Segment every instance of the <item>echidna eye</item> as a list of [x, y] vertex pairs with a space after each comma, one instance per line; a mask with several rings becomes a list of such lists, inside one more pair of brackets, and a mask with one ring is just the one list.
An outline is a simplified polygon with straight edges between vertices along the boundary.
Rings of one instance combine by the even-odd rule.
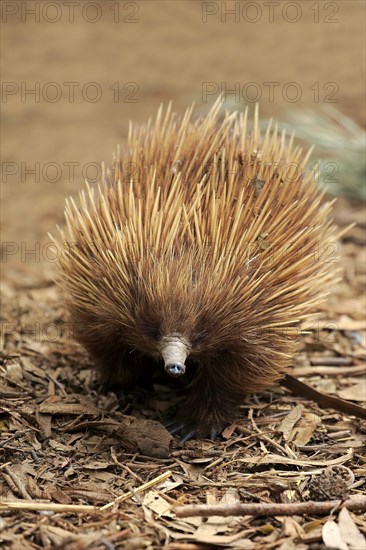
[[192, 342], [194, 345], [198, 345], [202, 344], [205, 340], [207, 336], [207, 332], [205, 330], [194, 335], [193, 339], [192, 337]]
[[158, 341], [160, 338], [161, 337], [159, 328], [154, 325], [150, 324], [145, 324], [143, 328], [143, 333], [144, 331], [145, 335], [154, 340]]

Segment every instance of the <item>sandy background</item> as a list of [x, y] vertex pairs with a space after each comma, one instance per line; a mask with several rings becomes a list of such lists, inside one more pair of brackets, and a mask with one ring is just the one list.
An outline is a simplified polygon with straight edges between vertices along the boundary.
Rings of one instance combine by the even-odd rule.
[[[47, 231], [53, 232], [56, 223], [62, 223], [64, 197], [75, 193], [83, 184], [84, 174], [93, 181], [98, 173], [94, 163], [110, 161], [117, 144], [125, 141], [129, 118], [139, 123], [154, 115], [159, 104], [172, 99], [177, 111], [182, 111], [193, 99], [200, 105], [204, 81], [231, 91], [237, 83], [243, 96], [252, 97], [261, 92], [261, 113], [278, 115], [284, 107], [299, 106], [315, 107], [332, 98], [338, 107], [364, 125], [364, 25], [365, 5], [363, 1], [321, 2], [298, 2], [280, 2], [271, 9], [263, 2], [226, 3], [226, 10], [237, 8], [236, 16], [226, 13], [220, 2], [173, 1], [116, 2], [78, 2], [72, 14], [70, 6], [64, 3], [36, 2], [2, 2], [2, 149], [2, 241], [13, 243], [6, 248], [5, 276], [24, 282], [50, 276], [54, 266], [47, 260]], [[301, 99], [295, 103], [284, 100], [286, 89], [292, 98], [300, 90]], [[227, 96], [232, 105], [239, 107], [238, 98], [232, 94]], [[277, 82], [271, 102], [268, 82]], [[26, 250], [37, 250], [36, 254], [26, 254]], [[248, 82], [254, 82], [256, 87], [248, 88]], [[297, 87], [288, 87], [289, 82], [295, 82]], [[214, 99], [214, 94], [208, 96], [208, 103]], [[25, 92], [35, 88], [36, 94]]]

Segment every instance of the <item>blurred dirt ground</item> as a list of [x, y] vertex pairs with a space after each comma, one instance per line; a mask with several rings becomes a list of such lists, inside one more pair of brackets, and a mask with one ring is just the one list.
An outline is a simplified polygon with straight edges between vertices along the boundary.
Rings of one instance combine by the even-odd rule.
[[[130, 119], [141, 122], [154, 115], [159, 104], [171, 100], [179, 113], [194, 99], [202, 109], [202, 83], [226, 84], [227, 90], [253, 82], [262, 86], [261, 114], [280, 116], [291, 104], [283, 100], [281, 90], [293, 81], [302, 89], [297, 107], [317, 107], [334, 91], [338, 108], [364, 126], [364, 68], [365, 6], [364, 2], [292, 2], [300, 7], [301, 17], [295, 24], [285, 20], [294, 17], [288, 2], [280, 2], [271, 24], [266, 3], [260, 2], [262, 16], [257, 22], [220, 20], [221, 1], [208, 3], [215, 14], [202, 21], [202, 2], [176, 0], [163, 2], [77, 2], [73, 24], [64, 1], [59, 22], [49, 23], [57, 11], [41, 12], [47, 2], [2, 2], [2, 15], [2, 94], [2, 218], [2, 338], [0, 374], [0, 502], [49, 503], [102, 506], [164, 472], [172, 472], [165, 481], [108, 510], [79, 513], [0, 510], [0, 547], [15, 550], [57, 548], [70, 550], [107, 548], [193, 550], [212, 548], [314, 549], [339, 545], [334, 532], [338, 528], [346, 548], [360, 548], [360, 532], [365, 529], [362, 514], [352, 513], [346, 518], [335, 513], [334, 524], [327, 516], [223, 517], [177, 519], [173, 511], [177, 504], [227, 502], [287, 503], [359, 496], [365, 493], [364, 423], [292, 395], [279, 386], [243, 401], [243, 418], [215, 442], [203, 440], [181, 444], [163, 429], [159, 420], [174, 398], [163, 386], [156, 386], [156, 393], [135, 400], [121, 412], [115, 394], [101, 395], [89, 360], [72, 338], [60, 297], [52, 281], [55, 270], [47, 233], [63, 222], [64, 198], [82, 187], [85, 168], [93, 179], [97, 163], [110, 161], [118, 143], [124, 143]], [[319, 319], [303, 339], [303, 349], [294, 366], [294, 373], [318, 389], [362, 405], [365, 400], [365, 206], [339, 200], [334, 210], [338, 225], [357, 224], [343, 239], [339, 253], [345, 275], [321, 310]], [[102, 94], [98, 101], [89, 101], [79, 91], [88, 83], [95, 83]], [[46, 101], [42, 95], [51, 82], [63, 91], [59, 102]], [[266, 82], [278, 82], [273, 102], [268, 101]], [[40, 11], [39, 23], [24, 11], [23, 4]], [[39, 100], [23, 91], [37, 86], [41, 86]], [[75, 101], [70, 102], [66, 83], [75, 83]], [[102, 13], [99, 21], [91, 23], [94, 14]], [[239, 2], [249, 10], [251, 2]], [[319, 104], [313, 101], [319, 89]]]

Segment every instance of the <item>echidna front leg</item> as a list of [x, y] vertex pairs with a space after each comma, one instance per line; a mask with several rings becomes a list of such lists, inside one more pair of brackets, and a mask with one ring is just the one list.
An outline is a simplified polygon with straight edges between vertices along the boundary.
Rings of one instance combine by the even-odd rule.
[[136, 386], [147, 386], [151, 381], [154, 368], [150, 361], [144, 358], [139, 357], [129, 351], [130, 350], [120, 348], [111, 352], [97, 353], [92, 353], [99, 375], [99, 379], [102, 386], [105, 390], [109, 389], [116, 392], [121, 396], [126, 392], [130, 391]]
[[189, 392], [174, 421], [170, 426], [172, 433], [181, 433], [183, 442], [195, 437], [209, 437], [214, 440], [225, 426], [234, 421], [238, 415], [238, 408], [245, 392], [235, 372], [235, 367], [221, 364], [222, 365], [209, 365], [201, 366], [191, 385]]

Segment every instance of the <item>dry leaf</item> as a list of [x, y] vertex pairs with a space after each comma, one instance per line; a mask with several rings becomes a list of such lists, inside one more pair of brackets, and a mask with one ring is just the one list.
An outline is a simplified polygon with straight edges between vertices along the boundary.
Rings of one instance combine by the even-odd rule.
[[52, 449], [56, 449], [54, 450], [59, 451], [69, 452], [74, 450], [74, 448], [72, 446], [63, 444], [59, 441], [53, 439], [49, 439], [48, 443]]
[[359, 530], [347, 508], [343, 507], [339, 513], [338, 522], [339, 530], [341, 534], [342, 538], [347, 544], [350, 550], [360, 550], [366, 548], [366, 539]]
[[366, 402], [366, 379], [362, 379], [354, 385], [344, 389], [338, 391], [338, 396], [344, 399], [361, 402]]
[[304, 409], [304, 405], [297, 405], [282, 421], [278, 429], [278, 431], [282, 432], [285, 440], [287, 441], [291, 433], [294, 426], [300, 419], [302, 415]]
[[297, 446], [303, 446], [307, 444], [310, 440], [314, 432], [322, 421], [317, 415], [310, 413], [306, 413], [300, 420], [297, 424], [292, 431], [290, 435], [289, 441], [293, 441]]
[[46, 373], [41, 369], [33, 364], [31, 360], [28, 357], [24, 356], [22, 358], [23, 369], [27, 371], [34, 375], [39, 377], [40, 378], [46, 379], [47, 377]]
[[142, 504], [146, 507], [160, 516], [163, 516], [172, 518], [174, 515], [171, 510], [171, 505], [163, 498], [159, 494], [156, 490], [149, 490], [144, 496], [142, 500]]
[[338, 330], [348, 330], [353, 331], [362, 330], [366, 330], [366, 322], [364, 319], [360, 320], [355, 320], [350, 317], [349, 316], [344, 314], [344, 315], [339, 316], [341, 317], [337, 320], [337, 326]]
[[[228, 530], [238, 524], [238, 518], [231, 516], [226, 517], [218, 516], [212, 516], [207, 519], [208, 520], [199, 526], [195, 534], [198, 540], [209, 543], [208, 542], [213, 539], [211, 537], [224, 532], [227, 534]], [[217, 500], [214, 492], [210, 491], [208, 494], [208, 504], [216, 504], [217, 502], [223, 504], [235, 504], [240, 502], [239, 494], [236, 489], [228, 489], [226, 491], [221, 499]]]
[[331, 547], [332, 549], [345, 550], [349, 550], [349, 548], [342, 538], [339, 528], [337, 524], [334, 520], [328, 520], [324, 525], [322, 531], [322, 538], [324, 543], [327, 547]]
[[98, 461], [94, 461], [96, 462], [90, 462], [86, 464], [83, 465], [83, 468], [87, 470], [100, 470], [108, 468], [110, 465], [110, 463], [106, 462]]
[[293, 518], [289, 516], [285, 516], [283, 520], [282, 528], [282, 532], [285, 536], [293, 538], [303, 537], [304, 535], [304, 531], [303, 529], [297, 521]]
[[18, 383], [22, 382], [23, 376], [22, 367], [18, 364], [10, 364], [6, 366], [7, 375], [6, 373], [7, 378], [13, 382]]
[[353, 450], [354, 449], [350, 448], [345, 455], [343, 455], [334, 459], [327, 460], [299, 459], [293, 459], [279, 455], [271, 453], [257, 457], [244, 458], [238, 459], [238, 462], [246, 463], [251, 464], [282, 464], [300, 466], [327, 466], [331, 465], [342, 464], [350, 460], [353, 456]]

